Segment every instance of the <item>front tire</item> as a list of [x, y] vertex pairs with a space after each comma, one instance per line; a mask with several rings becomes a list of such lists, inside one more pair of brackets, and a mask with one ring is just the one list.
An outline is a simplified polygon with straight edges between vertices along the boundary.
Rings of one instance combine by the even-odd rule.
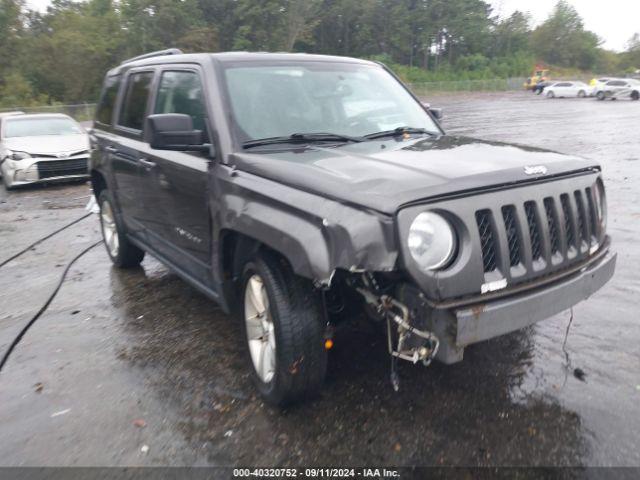
[[6, 175], [2, 175], [2, 179], [3, 183], [4, 186], [7, 191], [14, 190], [12, 189], [16, 188], [10, 185]]
[[254, 383], [264, 400], [273, 405], [282, 406], [314, 396], [322, 386], [326, 372], [327, 354], [323, 344], [325, 319], [319, 295], [309, 280], [296, 276], [285, 261], [269, 253], [261, 252], [244, 265], [239, 309], [245, 338], [248, 361], [252, 368]]
[[119, 217], [116, 213], [113, 200], [108, 190], [103, 190], [100, 195], [98, 200], [100, 208], [100, 222], [104, 243], [108, 254], [112, 262], [119, 268], [128, 268], [137, 267], [144, 258], [145, 252], [130, 242], [126, 237], [124, 227]]
[[631, 99], [634, 101], [638, 101], [640, 98], [640, 92], [633, 90], [631, 94]]

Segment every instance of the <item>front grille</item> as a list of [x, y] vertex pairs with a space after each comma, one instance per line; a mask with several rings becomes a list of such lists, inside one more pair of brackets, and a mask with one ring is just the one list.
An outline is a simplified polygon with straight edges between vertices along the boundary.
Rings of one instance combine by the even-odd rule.
[[[498, 271], [515, 282], [518, 276], [525, 278], [545, 274], [557, 269], [563, 268], [589, 255], [589, 247], [597, 244], [599, 238], [603, 233], [600, 227], [592, 188], [588, 187], [568, 193], [555, 194], [539, 200], [528, 200], [519, 206], [514, 204], [475, 211], [482, 255], [484, 272]], [[502, 237], [507, 240], [503, 247], [497, 240]], [[494, 221], [496, 213], [501, 216], [501, 222]], [[509, 250], [502, 253], [501, 248]], [[519, 267], [512, 271], [513, 267]]]
[[37, 162], [37, 167], [40, 180], [41, 179], [63, 176], [82, 175], [88, 173], [87, 158], [81, 158], [83, 159], [63, 160], [55, 161]]
[[497, 266], [496, 249], [496, 243], [494, 234], [494, 230], [491, 219], [491, 212], [488, 210], [482, 210], [477, 212], [476, 213], [476, 217], [481, 243], [484, 271], [488, 272], [496, 270]]

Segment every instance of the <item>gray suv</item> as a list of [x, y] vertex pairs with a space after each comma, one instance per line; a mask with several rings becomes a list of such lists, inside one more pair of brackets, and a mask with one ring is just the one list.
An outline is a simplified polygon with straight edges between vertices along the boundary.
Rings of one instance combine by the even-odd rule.
[[540, 149], [447, 135], [438, 123], [439, 111], [425, 106], [382, 64], [356, 59], [315, 55], [251, 53], [185, 54], [173, 49], [130, 59], [107, 73], [91, 136], [90, 171], [107, 252], [117, 267], [137, 266], [147, 251], [238, 318], [245, 339], [247, 364], [264, 399], [278, 406], [314, 395], [322, 386], [335, 328], [361, 317], [379, 323], [387, 334], [393, 387], [398, 388], [397, 360], [427, 365], [434, 359], [449, 364], [461, 361], [466, 346], [522, 328], [573, 306], [603, 286], [613, 276], [616, 257], [606, 233], [606, 201], [600, 166], [590, 161]]

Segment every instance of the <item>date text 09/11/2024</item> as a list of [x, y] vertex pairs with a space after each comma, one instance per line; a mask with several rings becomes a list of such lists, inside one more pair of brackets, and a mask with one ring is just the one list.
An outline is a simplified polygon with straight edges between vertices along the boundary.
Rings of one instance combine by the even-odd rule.
[[349, 468], [307, 468], [303, 469], [291, 468], [256, 468], [252, 469], [246, 468], [237, 468], [233, 470], [233, 478], [252, 477], [256, 477], [263, 478], [267, 477], [276, 478], [294, 478], [298, 477], [317, 478], [397, 478], [401, 475], [398, 470], [382, 468], [363, 468], [359, 469]]

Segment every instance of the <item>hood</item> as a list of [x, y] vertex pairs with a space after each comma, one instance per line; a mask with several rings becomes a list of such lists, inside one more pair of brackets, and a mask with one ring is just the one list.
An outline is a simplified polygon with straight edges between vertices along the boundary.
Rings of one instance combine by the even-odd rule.
[[26, 152], [30, 154], [36, 154], [45, 155], [61, 153], [74, 153], [87, 150], [89, 149], [89, 140], [87, 134], [75, 134], [73, 135], [54, 135], [42, 136], [14, 137], [2, 139], [4, 146], [10, 150]]
[[[485, 188], [532, 181], [537, 179], [555, 176], [598, 166], [581, 158], [532, 147], [445, 135], [435, 138], [363, 142], [330, 148], [315, 146], [293, 150], [255, 153], [240, 153], [232, 155], [231, 160], [239, 169], [301, 189], [382, 212], [392, 214], [405, 204], [450, 194]], [[545, 167], [535, 169], [526, 167]]]

